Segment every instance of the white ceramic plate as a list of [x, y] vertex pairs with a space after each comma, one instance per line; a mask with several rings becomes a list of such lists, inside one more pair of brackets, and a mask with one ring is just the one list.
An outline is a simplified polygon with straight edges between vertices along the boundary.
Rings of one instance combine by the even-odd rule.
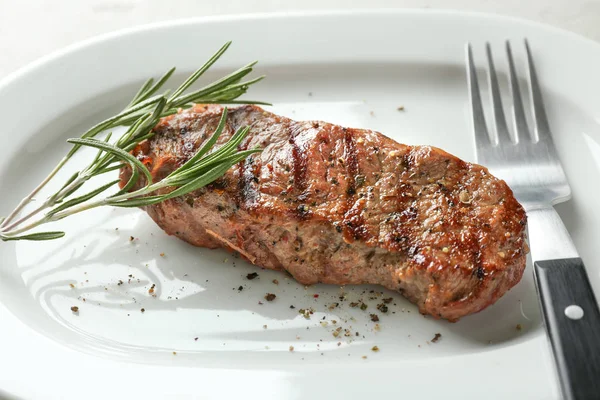
[[[415, 307], [394, 294], [388, 315], [381, 315], [379, 332], [368, 315], [380, 301], [362, 294], [368, 287], [346, 287], [348, 299], [366, 299], [369, 310], [352, 309], [347, 302], [331, 310], [326, 307], [338, 298], [340, 288], [321, 285], [305, 288], [278, 273], [258, 270], [260, 278], [249, 282], [244, 275], [257, 269], [223, 252], [194, 248], [164, 234], [139, 210], [101, 209], [64, 220], [57, 227], [69, 232], [63, 240], [45, 243], [0, 243], [0, 393], [29, 399], [156, 398], [335, 398], [358, 399], [380, 395], [414, 398], [504, 399], [508, 398], [551, 399], [558, 397], [554, 370], [539, 313], [530, 269], [521, 282], [494, 306], [454, 324], [420, 316]], [[485, 15], [421, 11], [275, 15], [195, 20], [144, 27], [94, 39], [44, 59], [4, 80], [0, 85], [0, 134], [3, 150], [0, 160], [0, 213], [5, 214], [67, 150], [65, 139], [121, 108], [144, 78], [157, 75], [175, 64], [182, 75], [193, 70], [226, 40], [233, 40], [233, 46], [215, 68], [213, 76], [254, 59], [261, 60], [256, 71], [269, 77], [250, 91], [249, 97], [274, 102], [273, 110], [297, 119], [321, 119], [350, 126], [377, 129], [403, 143], [436, 145], [470, 161], [474, 159], [463, 67], [463, 45], [471, 40], [481, 63], [485, 39], [500, 49], [505, 39], [529, 38], [537, 64], [558, 149], [573, 189], [573, 200], [558, 207], [588, 267], [593, 287], [600, 293], [600, 256], [597, 250], [597, 228], [600, 224], [595, 181], [600, 181], [600, 46], [575, 35], [527, 22]], [[324, 317], [352, 330], [353, 337], [332, 337], [332, 324], [322, 328], [319, 321]], [[318, 311], [308, 321], [297, 310], [309, 306]], [[267, 291], [277, 294], [275, 302], [258, 305]], [[156, 298], [147, 294], [151, 283], [156, 284]], [[435, 333], [442, 333], [441, 341], [430, 343]], [[498, 52], [499, 69], [503, 69], [503, 54]], [[74, 304], [80, 308], [79, 316], [69, 310]], [[72, 161], [80, 165], [89, 152]]]

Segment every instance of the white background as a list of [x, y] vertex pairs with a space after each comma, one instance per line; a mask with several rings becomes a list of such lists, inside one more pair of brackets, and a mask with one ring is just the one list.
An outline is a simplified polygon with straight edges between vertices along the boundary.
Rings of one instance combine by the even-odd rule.
[[466, 10], [496, 13], [530, 19], [573, 31], [596, 40], [600, 40], [600, 0], [380, 0], [209, 0], [0, 0], [0, 79], [39, 57], [78, 41], [103, 33], [146, 23], [190, 17], [233, 14], [335, 9], [367, 8], [428, 8]]

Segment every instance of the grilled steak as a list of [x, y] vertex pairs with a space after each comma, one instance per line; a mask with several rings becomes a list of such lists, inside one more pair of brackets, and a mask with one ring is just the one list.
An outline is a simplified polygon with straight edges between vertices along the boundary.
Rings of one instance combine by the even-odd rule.
[[[147, 207], [146, 211], [163, 230], [194, 245], [211, 248], [221, 247], [237, 252], [252, 263], [265, 268], [288, 271], [301, 284], [327, 283], [339, 285], [352, 284], [378, 284], [402, 294], [417, 305], [421, 313], [453, 321], [491, 305], [521, 279], [526, 262], [525, 213], [505, 182], [493, 177], [483, 166], [467, 163], [435, 147], [402, 145], [377, 132], [343, 127], [319, 121], [299, 122], [275, 115], [255, 106], [243, 106], [229, 110], [226, 127], [218, 143], [223, 144], [239, 127], [251, 126], [249, 134], [240, 148], [260, 146], [264, 151], [231, 168], [223, 177], [192, 194]], [[156, 180], [160, 180], [192, 156], [202, 143], [214, 132], [222, 112], [221, 106], [198, 106], [162, 120], [155, 128], [156, 135], [138, 146], [133, 153], [147, 165]], [[124, 167], [120, 174], [124, 182], [131, 174]]]

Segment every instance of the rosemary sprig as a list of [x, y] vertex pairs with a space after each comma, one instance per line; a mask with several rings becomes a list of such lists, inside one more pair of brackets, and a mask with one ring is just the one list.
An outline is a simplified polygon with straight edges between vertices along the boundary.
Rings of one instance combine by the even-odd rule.
[[[176, 113], [179, 109], [192, 107], [194, 103], [253, 104], [269, 104], [257, 101], [240, 101], [236, 99], [247, 91], [249, 86], [260, 81], [263, 77], [242, 81], [251, 72], [256, 62], [251, 63], [198, 90], [186, 92], [223, 54], [232, 43], [228, 42], [201, 67], [191, 75], [171, 94], [164, 92], [161, 96], [157, 94], [173, 74], [176, 68], [169, 69], [159, 80], [149, 79], [144, 83], [124, 110], [92, 127], [78, 138], [68, 140], [73, 146], [44, 180], [4, 219], [0, 218], [0, 237], [3, 241], [14, 240], [48, 240], [62, 237], [65, 233], [56, 231], [29, 233], [34, 228], [86, 210], [102, 206], [136, 207], [154, 204], [195, 191], [221, 176], [233, 165], [261, 149], [238, 151], [238, 146], [247, 134], [248, 128], [239, 129], [229, 141], [216, 150], [210, 153], [226, 123], [227, 107], [223, 112], [220, 122], [214, 133], [190, 160], [159, 182], [154, 183], [146, 166], [129, 153], [139, 143], [153, 136], [153, 129], [162, 117]], [[82, 146], [98, 149], [96, 155], [85, 168], [73, 173], [60, 189], [46, 198], [42, 204], [23, 216], [19, 217], [22, 210], [56, 175]], [[99, 199], [95, 198], [120, 181], [112, 181], [88, 192], [75, 196], [79, 189], [92, 178], [119, 169], [127, 163], [131, 170], [131, 177], [121, 190], [115, 194]], [[126, 126], [127, 130], [120, 138], [111, 142], [112, 134], [108, 132], [102, 141], [96, 136], [120, 126]], [[140, 189], [132, 190], [141, 178], [144, 184]]]

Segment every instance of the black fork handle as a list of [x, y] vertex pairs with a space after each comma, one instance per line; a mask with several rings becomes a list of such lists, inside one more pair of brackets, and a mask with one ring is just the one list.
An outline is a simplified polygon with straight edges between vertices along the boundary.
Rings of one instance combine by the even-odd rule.
[[560, 259], [540, 261], [534, 262], [535, 280], [541, 304], [542, 314], [556, 363], [564, 400], [591, 400], [600, 399], [600, 311], [581, 258]]

